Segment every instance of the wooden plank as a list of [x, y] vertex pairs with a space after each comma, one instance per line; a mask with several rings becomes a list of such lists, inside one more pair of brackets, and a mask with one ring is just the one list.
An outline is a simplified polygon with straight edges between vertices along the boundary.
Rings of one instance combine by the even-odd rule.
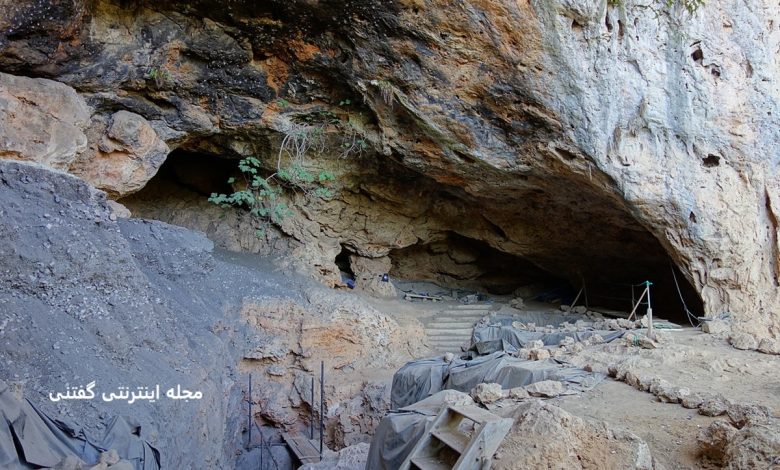
[[282, 433], [283, 439], [293, 453], [302, 464], [315, 463], [320, 461], [319, 451], [309, 439], [303, 436], [286, 433]]
[[424, 295], [407, 293], [403, 296], [405, 300], [419, 299], [424, 300], [441, 301], [442, 297]]

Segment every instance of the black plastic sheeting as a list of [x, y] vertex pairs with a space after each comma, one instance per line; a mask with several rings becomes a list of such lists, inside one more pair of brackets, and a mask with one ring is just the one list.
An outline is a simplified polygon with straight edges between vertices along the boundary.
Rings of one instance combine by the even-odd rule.
[[391, 392], [391, 408], [396, 409], [408, 406], [420, 401], [442, 390], [456, 390], [468, 393], [480, 383], [499, 383], [504, 390], [527, 385], [544, 380], [557, 380], [568, 384], [571, 388], [588, 389], [604, 379], [603, 375], [568, 366], [564, 363], [553, 359], [538, 361], [518, 359], [503, 351], [498, 351], [491, 354], [470, 360], [457, 358], [448, 363], [441, 357], [418, 360], [407, 363], [394, 374]]
[[7, 470], [28, 469], [55, 466], [68, 456], [76, 456], [86, 463], [94, 465], [98, 460], [100, 453], [113, 449], [117, 451], [121, 459], [130, 461], [136, 470], [160, 470], [160, 454], [156, 449], [139, 437], [140, 427], [120, 417], [115, 417], [109, 425], [103, 437], [98, 441], [89, 439], [79, 427], [49, 417], [27, 400], [22, 401], [16, 398], [4, 382], [0, 380], [0, 411], [4, 420], [0, 424], [0, 468]]
[[527, 347], [530, 342], [536, 340], [540, 340], [544, 342], [545, 346], [557, 345], [561, 343], [566, 336], [572, 337], [575, 341], [580, 342], [597, 334], [601, 336], [605, 342], [610, 342], [621, 337], [625, 334], [625, 330], [615, 331], [602, 331], [592, 330], [588, 331], [568, 332], [564, 331], [551, 333], [534, 332], [515, 328], [510, 326], [498, 325], [491, 325], [474, 329], [472, 342], [477, 343], [501, 340], [518, 349]]
[[453, 391], [441, 391], [424, 400], [398, 410], [390, 411], [382, 420], [376, 429], [370, 446], [366, 470], [397, 470], [413, 449], [414, 445], [425, 435], [427, 425], [435, 419], [442, 407], [453, 404], [474, 404], [469, 397]]

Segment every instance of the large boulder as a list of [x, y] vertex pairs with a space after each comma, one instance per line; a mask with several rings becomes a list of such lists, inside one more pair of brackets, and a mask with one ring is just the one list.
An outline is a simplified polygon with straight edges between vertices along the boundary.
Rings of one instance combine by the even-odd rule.
[[78, 155], [87, 150], [87, 138], [85, 133], [90, 122], [91, 110], [82, 97], [72, 88], [64, 84], [50, 80], [22, 77], [0, 73], [0, 157], [35, 162], [60, 170], [67, 170]]
[[780, 456], [780, 425], [777, 420], [769, 418], [756, 422], [751, 422], [739, 428], [724, 420], [716, 421], [699, 433], [698, 440], [702, 454], [725, 468], [774, 468], [778, 463], [778, 456]]
[[520, 404], [512, 416], [514, 423], [508, 434], [499, 447], [492, 467], [498, 470], [506, 470], [522, 468], [556, 468], [579, 469], [591, 468], [654, 469], [655, 465], [647, 443], [634, 434], [609, 428], [606, 423], [585, 420], [549, 403], [538, 400], [529, 400]]
[[115, 197], [125, 196], [141, 189], [155, 175], [170, 151], [166, 143], [160, 138], [147, 120], [138, 114], [122, 110], [115, 113], [109, 117], [96, 116], [88, 133], [90, 140], [89, 151], [83, 153], [71, 167], [71, 172]]
[[39, 163], [55, 169], [67, 171], [78, 176], [114, 197], [122, 197], [141, 189], [155, 174], [171, 150], [143, 116], [124, 110], [118, 111], [109, 116], [93, 114], [83, 97], [67, 85], [47, 79], [22, 77], [0, 73], [0, 157]]

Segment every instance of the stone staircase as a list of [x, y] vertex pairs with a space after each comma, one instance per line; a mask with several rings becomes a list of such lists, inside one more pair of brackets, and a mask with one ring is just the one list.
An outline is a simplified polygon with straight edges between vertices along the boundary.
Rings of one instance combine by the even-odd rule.
[[466, 345], [470, 342], [474, 326], [481, 318], [489, 313], [494, 306], [493, 304], [472, 304], [453, 306], [439, 312], [424, 324], [429, 346], [433, 349], [442, 353], [449, 352], [457, 353], [461, 352], [461, 346]]

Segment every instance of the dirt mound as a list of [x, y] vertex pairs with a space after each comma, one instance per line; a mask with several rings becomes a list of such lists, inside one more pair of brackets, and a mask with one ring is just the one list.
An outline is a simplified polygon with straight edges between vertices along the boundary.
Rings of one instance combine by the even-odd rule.
[[642, 439], [631, 433], [611, 429], [603, 422], [590, 421], [575, 416], [554, 405], [538, 400], [532, 400], [521, 403], [511, 416], [515, 421], [509, 433], [502, 443], [495, 457], [493, 468], [500, 470], [525, 468], [574, 469], [594, 468], [649, 469], [656, 468], [648, 446]]

